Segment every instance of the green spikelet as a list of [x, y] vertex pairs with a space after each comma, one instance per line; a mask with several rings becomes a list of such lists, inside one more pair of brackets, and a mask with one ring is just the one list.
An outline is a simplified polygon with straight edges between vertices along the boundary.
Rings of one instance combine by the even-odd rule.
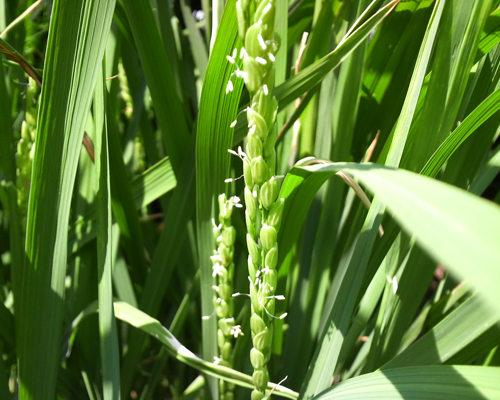
[[16, 160], [17, 174], [18, 202], [19, 208], [21, 215], [22, 228], [25, 229], [28, 203], [30, 189], [32, 165], [35, 148], [37, 115], [38, 111], [38, 105], [37, 101], [38, 89], [36, 82], [31, 78], [29, 78], [26, 101], [26, 116], [21, 126], [21, 137], [17, 144]]
[[247, 110], [247, 116], [249, 129], [246, 141], [245, 153], [240, 153], [244, 163], [246, 219], [248, 233], [247, 238], [249, 257], [250, 292], [252, 313], [251, 320], [251, 330], [253, 342], [250, 359], [254, 369], [253, 378], [255, 389], [252, 393], [252, 400], [259, 400], [263, 398], [269, 381], [269, 375], [267, 367], [271, 352], [273, 317], [275, 310], [275, 295], [277, 279], [277, 231], [281, 221], [284, 199], [278, 199], [282, 179], [275, 176], [276, 170], [276, 157], [275, 146], [277, 134], [275, 124], [277, 112], [277, 100], [272, 94], [274, 87], [274, 64], [278, 46], [274, 31], [275, 4], [273, 0], [239, 0], [236, 5], [240, 37], [244, 41], [243, 60], [243, 69], [240, 73], [250, 94], [250, 106]]
[[[214, 302], [216, 313], [218, 320], [218, 330], [219, 364], [228, 367], [232, 367], [232, 339], [242, 334], [240, 326], [235, 324], [232, 295], [233, 289], [234, 263], [233, 264], [234, 245], [236, 234], [234, 227], [231, 224], [231, 216], [234, 207], [241, 207], [238, 196], [227, 199], [225, 194], [219, 195], [219, 226], [214, 223], [214, 235], [217, 248], [212, 257], [213, 267], [213, 275], [216, 279]], [[234, 400], [234, 384], [220, 380], [220, 391], [222, 400]]]
[[131, 118], [133, 111], [133, 100], [131, 95], [125, 70], [121, 61], [118, 65], [118, 76], [120, 88], [120, 96], [125, 104], [124, 113], [128, 120]]

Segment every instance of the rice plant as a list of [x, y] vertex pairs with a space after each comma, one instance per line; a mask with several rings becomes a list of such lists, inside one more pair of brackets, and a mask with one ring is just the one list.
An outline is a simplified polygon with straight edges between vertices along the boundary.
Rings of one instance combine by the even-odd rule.
[[150, 0], [0, 0], [0, 298], [0, 399], [114, 399], [258, 400], [276, 396], [291, 399], [500, 399], [500, 138], [500, 0], [220, 0], [198, 2]]

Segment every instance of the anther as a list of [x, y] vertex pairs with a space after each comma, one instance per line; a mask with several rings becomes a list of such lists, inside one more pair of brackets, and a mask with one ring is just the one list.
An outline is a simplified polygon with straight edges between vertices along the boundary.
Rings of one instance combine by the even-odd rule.
[[261, 34], [259, 33], [257, 37], [258, 37], [259, 44], [261, 45], [262, 50], [266, 50], [267, 48], [267, 47]]
[[[224, 180], [225, 183], [229, 183], [234, 182], [244, 177], [244, 175], [242, 175], [236, 178], [229, 178]], [[242, 208], [243, 206], [240, 204], [233, 204], [234, 206], [238, 208]]]
[[242, 293], [239, 292], [232, 294], [232, 297], [242, 296], [246, 296], [250, 297], [250, 294]]
[[235, 71], [234, 74], [235, 75], [239, 78], [241, 78], [245, 79], [247, 77], [247, 73], [238, 69], [238, 70]]

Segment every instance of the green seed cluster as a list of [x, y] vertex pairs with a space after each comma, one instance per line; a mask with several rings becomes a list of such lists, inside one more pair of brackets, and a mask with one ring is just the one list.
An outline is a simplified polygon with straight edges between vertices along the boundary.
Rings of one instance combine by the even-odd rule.
[[253, 381], [256, 388], [252, 393], [252, 400], [260, 400], [264, 397], [269, 378], [267, 364], [270, 358], [272, 339], [272, 321], [274, 317], [276, 296], [278, 251], [277, 236], [285, 199], [278, 199], [282, 179], [275, 176], [276, 166], [276, 155], [275, 146], [277, 134], [275, 123], [278, 108], [276, 99], [272, 94], [274, 86], [274, 62], [278, 47], [274, 32], [275, 5], [273, 0], [238, 0], [236, 6], [238, 19], [239, 33], [244, 42], [243, 61], [243, 76], [250, 95], [250, 106], [247, 110], [249, 132], [246, 141], [245, 153], [240, 152], [244, 168], [247, 235], [247, 244], [249, 252], [248, 269], [249, 267], [251, 305], [252, 309], [251, 326], [253, 345], [250, 355], [251, 363], [254, 368]]
[[18, 203], [22, 221], [22, 226], [25, 228], [31, 179], [32, 162], [34, 157], [36, 133], [36, 129], [38, 106], [36, 103], [36, 97], [38, 93], [38, 88], [36, 83], [31, 77], [29, 79], [26, 102], [26, 116], [21, 126], [21, 137], [17, 144], [16, 162], [17, 172]]
[[132, 116], [133, 110], [133, 100], [130, 91], [128, 81], [124, 67], [121, 61], [118, 65], [118, 75], [120, 90], [120, 96], [125, 104], [124, 114], [129, 120]]
[[[227, 199], [225, 194], [219, 195], [219, 225], [214, 224], [214, 233], [217, 249], [212, 257], [213, 267], [213, 275], [216, 279], [214, 303], [218, 322], [218, 344], [220, 355], [218, 362], [221, 365], [232, 368], [232, 339], [241, 334], [240, 326], [235, 325], [232, 294], [233, 290], [234, 262], [233, 264], [234, 246], [236, 234], [234, 227], [231, 224], [231, 216], [234, 207], [242, 207], [239, 203], [239, 198], [235, 197]], [[222, 400], [234, 400], [234, 384], [220, 380], [220, 391]]]

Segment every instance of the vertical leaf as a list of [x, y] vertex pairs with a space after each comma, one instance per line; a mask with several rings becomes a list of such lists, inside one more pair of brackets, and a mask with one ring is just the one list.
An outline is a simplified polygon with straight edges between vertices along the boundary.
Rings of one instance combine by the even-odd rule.
[[155, 107], [157, 116], [168, 154], [175, 172], [178, 174], [187, 149], [190, 135], [182, 104], [177, 94], [171, 67], [168, 61], [154, 17], [153, 12], [148, 0], [124, 0], [123, 3], [132, 32]]
[[55, 0], [53, 7], [44, 72], [45, 76], [38, 119], [36, 147], [29, 204], [26, 245], [26, 259], [22, 277], [21, 296], [16, 299], [16, 319], [18, 336], [19, 390], [21, 399], [54, 399], [60, 348], [63, 313], [64, 281], [66, 273], [67, 253], [67, 230], [72, 192], [83, 134], [83, 129], [110, 27], [114, 5], [114, 0], [88, 0], [80, 2], [71, 2]]
[[105, 66], [104, 62], [99, 74], [99, 78], [96, 85], [94, 101], [95, 137], [95, 152], [96, 178], [99, 183], [97, 195], [97, 246], [98, 268], [99, 320], [100, 342], [104, 400], [120, 400], [120, 383], [118, 339], [113, 304], [112, 273], [112, 227], [108, 142], [106, 124], [106, 102], [105, 98], [106, 88], [104, 76]]
[[[349, 325], [356, 303], [368, 260], [371, 253], [384, 210], [384, 206], [375, 198], [367, 216], [354, 248], [348, 267], [340, 285], [340, 289], [332, 308], [309, 370], [301, 390], [301, 398], [309, 398], [328, 387], [339, 357], [341, 347]], [[387, 164], [391, 166], [398, 166], [405, 145], [407, 133], [412, 120], [414, 111], [427, 66], [443, 7], [444, 1], [437, 0], [421, 49], [404, 106], [398, 122], [387, 160]]]
[[[209, 316], [213, 314], [212, 264], [210, 258], [213, 253], [213, 236], [212, 219], [215, 214], [214, 206], [216, 197], [224, 191], [224, 179], [228, 177], [229, 159], [228, 149], [232, 148], [233, 130], [230, 125], [235, 118], [243, 83], [241, 79], [233, 79], [234, 90], [226, 94], [226, 86], [235, 68], [227, 61], [226, 56], [231, 54], [233, 49], [239, 46], [237, 39], [237, 21], [235, 7], [235, 1], [231, 0], [226, 5], [217, 36], [210, 58], [201, 95], [196, 147], [197, 225], [199, 263], [201, 272], [201, 293], [202, 315]], [[216, 319], [214, 317], [203, 321], [203, 357], [212, 362], [217, 354]], [[217, 385], [211, 385], [212, 395], [217, 398]]]

